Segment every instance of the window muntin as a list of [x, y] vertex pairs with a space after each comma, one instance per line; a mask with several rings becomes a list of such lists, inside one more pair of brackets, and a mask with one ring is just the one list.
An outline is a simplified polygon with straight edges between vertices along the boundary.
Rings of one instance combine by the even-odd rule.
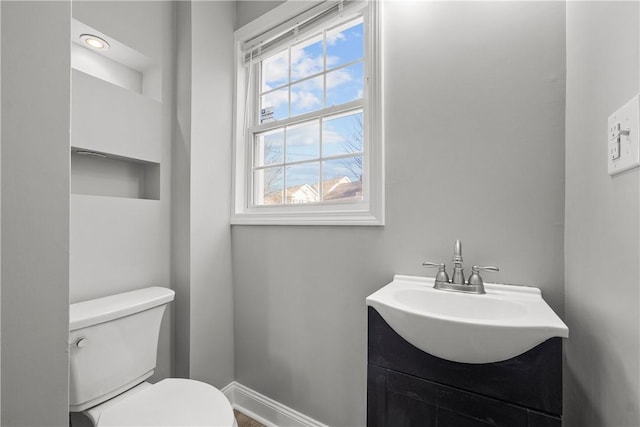
[[253, 175], [254, 205], [280, 205], [353, 200], [363, 200], [364, 147], [363, 110], [357, 109], [285, 126], [277, 129], [255, 134], [255, 141]]
[[[364, 52], [364, 19], [359, 16], [340, 23], [293, 44], [282, 50], [264, 58], [258, 63], [260, 104], [256, 120], [259, 124], [253, 130], [253, 206], [323, 203], [352, 200], [363, 201], [363, 183], [365, 150], [363, 125], [365, 57]], [[336, 115], [335, 107], [342, 110]], [[270, 130], [261, 131], [264, 126]]]
[[364, 62], [364, 22], [361, 16], [342, 23], [305, 39], [261, 60], [258, 66], [260, 77], [260, 90], [258, 96], [260, 100], [258, 123], [262, 124], [297, 116], [363, 98]]

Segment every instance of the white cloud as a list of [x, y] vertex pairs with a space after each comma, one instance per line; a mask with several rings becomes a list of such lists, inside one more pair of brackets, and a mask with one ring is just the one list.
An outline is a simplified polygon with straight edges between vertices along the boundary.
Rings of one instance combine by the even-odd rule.
[[322, 100], [312, 92], [298, 91], [292, 91], [292, 105], [293, 109], [304, 110], [309, 110], [317, 106], [322, 106]]
[[326, 126], [323, 131], [323, 145], [337, 144], [341, 144], [345, 142], [345, 137], [341, 134], [334, 130]]
[[324, 66], [322, 54], [316, 55], [315, 56], [303, 49], [292, 49], [291, 54], [291, 75], [293, 80], [299, 79], [322, 71]]
[[338, 65], [340, 62], [340, 58], [337, 56], [327, 56], [327, 68], [331, 68], [335, 65]]
[[346, 40], [346, 36], [341, 32], [337, 32], [339, 33], [327, 34], [327, 44], [330, 46], [334, 46], [338, 41], [342, 41]]
[[278, 90], [270, 93], [264, 96], [263, 103], [262, 102], [263, 107], [267, 107], [272, 106], [275, 108], [277, 108], [282, 105], [288, 105], [288, 92], [287, 88], [282, 90]]
[[351, 73], [345, 69], [340, 69], [327, 74], [326, 77], [327, 90], [334, 88], [348, 82], [352, 81]]
[[263, 91], [269, 90], [272, 87], [281, 85], [287, 82], [288, 78], [288, 52], [286, 50], [276, 55], [268, 58], [262, 62], [263, 70]]
[[319, 126], [317, 121], [315, 121], [310, 124], [287, 128], [287, 146], [302, 146], [317, 145], [319, 142]]

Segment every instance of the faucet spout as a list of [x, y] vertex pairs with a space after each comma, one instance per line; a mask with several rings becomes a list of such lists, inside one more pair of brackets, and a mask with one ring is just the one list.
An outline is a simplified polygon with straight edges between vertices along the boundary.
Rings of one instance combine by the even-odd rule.
[[453, 257], [454, 269], [452, 277], [452, 283], [454, 284], [465, 285], [465, 279], [462, 264], [463, 259], [462, 256], [462, 244], [460, 240], [456, 240], [454, 248], [454, 255]]
[[457, 262], [461, 263], [462, 261], [462, 244], [460, 240], [456, 240], [454, 248], [454, 253], [453, 262]]

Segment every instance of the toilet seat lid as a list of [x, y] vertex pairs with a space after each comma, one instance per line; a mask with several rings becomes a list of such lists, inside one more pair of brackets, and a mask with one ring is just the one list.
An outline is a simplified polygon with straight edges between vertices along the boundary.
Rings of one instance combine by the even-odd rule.
[[102, 412], [97, 423], [97, 427], [152, 426], [221, 426], [230, 427], [234, 425], [234, 415], [230, 404], [222, 392], [210, 385], [196, 380], [169, 378], [161, 381], [125, 399]]

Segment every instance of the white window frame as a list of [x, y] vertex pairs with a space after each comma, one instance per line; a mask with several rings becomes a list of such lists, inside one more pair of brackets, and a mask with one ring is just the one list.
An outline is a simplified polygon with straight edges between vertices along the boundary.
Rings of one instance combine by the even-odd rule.
[[352, 2], [345, 11], [364, 8], [365, 30], [364, 106], [363, 115], [365, 148], [363, 190], [364, 197], [362, 201], [341, 201], [306, 204], [260, 205], [252, 206], [252, 154], [253, 134], [247, 129], [257, 117], [252, 108], [256, 103], [250, 96], [255, 93], [256, 81], [250, 83], [249, 98], [247, 94], [248, 69], [245, 65], [245, 52], [241, 49], [246, 42], [318, 5], [336, 3], [336, 1], [308, 1], [290, 0], [234, 32], [235, 54], [235, 87], [231, 224], [298, 225], [384, 225], [384, 160], [382, 94], [382, 71], [380, 27], [380, 1], [372, 0]]

